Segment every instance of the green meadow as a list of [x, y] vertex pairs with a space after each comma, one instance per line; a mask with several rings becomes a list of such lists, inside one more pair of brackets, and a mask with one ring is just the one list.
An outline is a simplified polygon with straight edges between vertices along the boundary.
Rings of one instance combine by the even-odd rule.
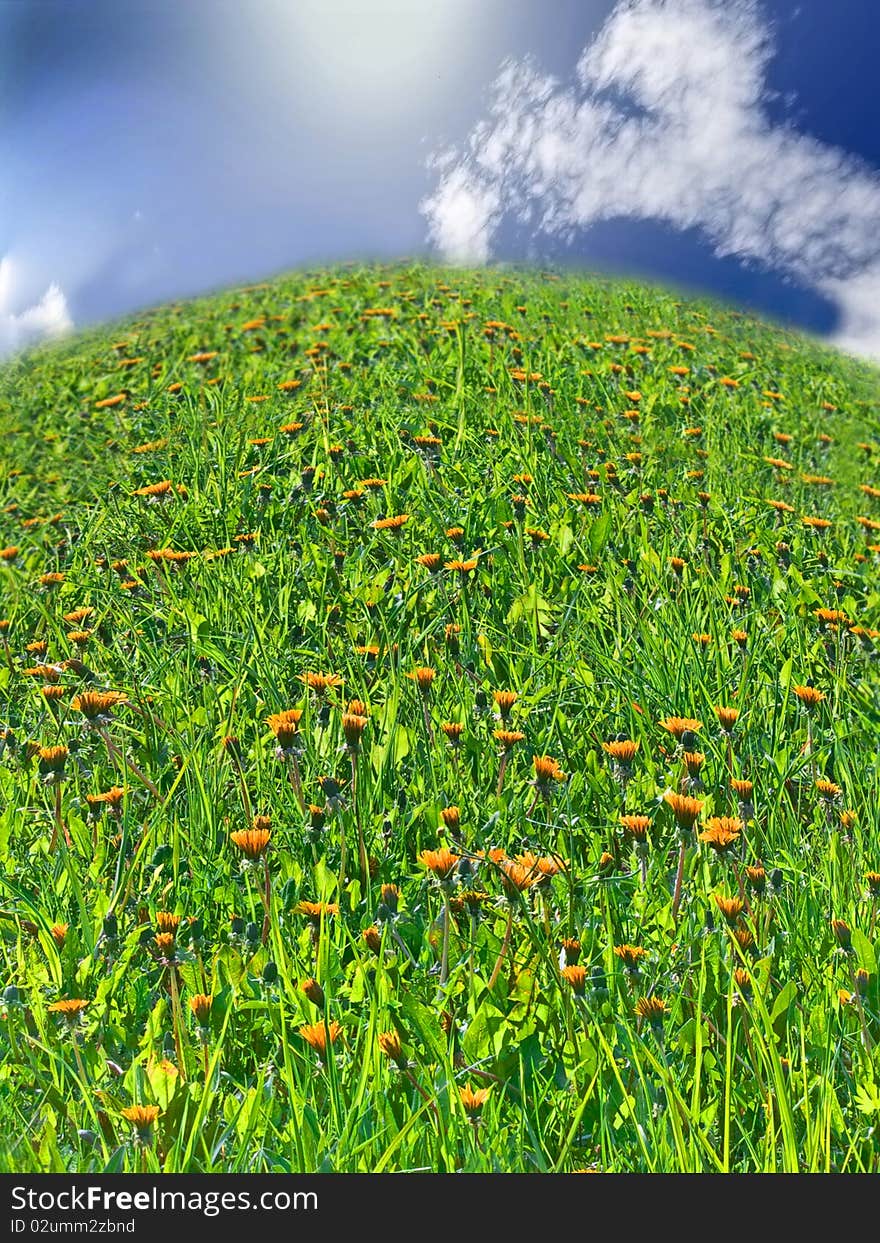
[[634, 283], [520, 270], [442, 270], [413, 264], [306, 272], [154, 311], [20, 356], [0, 368], [0, 1169], [21, 1172], [876, 1172], [880, 1166], [880, 930], [880, 665], [880, 376], [868, 365], [740, 312]]

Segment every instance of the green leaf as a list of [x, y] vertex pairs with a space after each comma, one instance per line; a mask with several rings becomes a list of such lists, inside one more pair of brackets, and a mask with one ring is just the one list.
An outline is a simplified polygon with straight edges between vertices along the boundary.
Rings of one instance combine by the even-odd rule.
[[771, 1023], [777, 1035], [781, 1035], [786, 1025], [785, 1021], [790, 1007], [796, 999], [798, 994], [798, 988], [796, 982], [790, 981], [779, 992], [773, 1004], [770, 1014]]
[[179, 1084], [179, 1073], [177, 1069], [170, 1061], [163, 1060], [158, 1062], [151, 1061], [147, 1064], [146, 1072], [156, 1103], [166, 1112]]
[[782, 666], [779, 673], [779, 684], [783, 689], [787, 689], [791, 682], [793, 666], [793, 658], [789, 658]]
[[859, 966], [873, 976], [877, 974], [877, 962], [874, 948], [865, 934], [857, 928], [852, 930], [851, 939], [852, 947], [858, 960]]
[[590, 549], [593, 556], [597, 557], [604, 547], [610, 535], [611, 527], [611, 513], [607, 511], [597, 518], [591, 525], [588, 537]]
[[871, 1083], [858, 1085], [855, 1092], [855, 1104], [860, 1113], [869, 1114], [880, 1112], [880, 1090], [876, 1084]]

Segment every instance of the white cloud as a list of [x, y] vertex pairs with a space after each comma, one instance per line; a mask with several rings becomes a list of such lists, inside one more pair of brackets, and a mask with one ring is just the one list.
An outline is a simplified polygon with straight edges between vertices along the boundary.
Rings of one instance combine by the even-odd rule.
[[481, 185], [469, 176], [464, 168], [454, 168], [444, 177], [434, 196], [423, 204], [423, 210], [428, 220], [431, 232], [442, 239], [442, 248], [447, 258], [454, 263], [478, 262], [483, 263], [489, 259], [491, 234], [497, 222], [500, 196], [490, 185]]
[[767, 64], [773, 52], [769, 31], [754, 0], [622, 0], [578, 62], [575, 83], [567, 84], [542, 73], [533, 62], [507, 62], [494, 84], [488, 116], [474, 127], [463, 148], [437, 161], [438, 185], [422, 205], [432, 242], [453, 262], [486, 262], [501, 222], [508, 217], [566, 241], [600, 219], [627, 218], [660, 220], [678, 229], [700, 228], [719, 256], [735, 256], [781, 272], [833, 299], [841, 312], [840, 345], [855, 352], [880, 357], [880, 176], [853, 156], [786, 125], [771, 124], [765, 112]]
[[827, 279], [819, 287], [838, 306], [841, 322], [834, 339], [836, 345], [846, 351], [880, 361], [880, 263], [876, 262], [860, 273], [839, 280]]
[[14, 262], [8, 255], [0, 259], [0, 358], [44, 338], [54, 338], [64, 335], [72, 329], [72, 323], [63, 291], [57, 284], [51, 283], [37, 303], [16, 312], [16, 271]]

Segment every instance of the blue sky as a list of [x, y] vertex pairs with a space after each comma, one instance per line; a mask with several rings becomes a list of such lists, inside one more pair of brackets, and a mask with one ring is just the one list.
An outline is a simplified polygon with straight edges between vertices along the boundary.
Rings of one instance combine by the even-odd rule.
[[835, 338], [860, 353], [880, 354], [880, 109], [873, 84], [880, 41], [880, 7], [865, 0], [755, 0], [430, 0], [0, 0], [0, 350], [14, 348], [37, 336], [300, 265], [349, 258], [431, 254], [469, 260], [537, 260], [633, 273], [714, 293]]

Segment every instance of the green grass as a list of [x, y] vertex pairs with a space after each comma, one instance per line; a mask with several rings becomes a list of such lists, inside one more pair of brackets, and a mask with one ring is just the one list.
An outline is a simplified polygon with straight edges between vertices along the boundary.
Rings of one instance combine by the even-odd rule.
[[[15, 359], [0, 370], [2, 453], [0, 720], [5, 729], [0, 769], [0, 1167], [20, 1171], [877, 1171], [880, 1094], [877, 897], [880, 670], [878, 374], [865, 365], [741, 314], [632, 284], [520, 272], [448, 272], [415, 266], [312, 272], [158, 311]], [[271, 845], [250, 869], [230, 835], [271, 816]], [[106, 725], [90, 727], [76, 700], [89, 689], [124, 693]], [[278, 758], [268, 716], [301, 708], [295, 754]], [[501, 774], [494, 691], [517, 692], [505, 728], [520, 732]], [[694, 834], [679, 833], [667, 795], [678, 790], [703, 802]], [[122, 1110], [136, 1103], [160, 1108], [149, 1142], [138, 1147]], [[719, 815], [743, 821], [726, 854], [697, 839]], [[352, 699], [366, 706], [361, 749], [352, 760], [341, 717]], [[442, 884], [419, 856], [446, 844], [460, 860]], [[299, 1031], [324, 1019], [341, 1033], [322, 1058]], [[647, 844], [636, 850], [620, 814], [649, 816]], [[662, 722], [673, 715], [703, 723], [681, 746]], [[742, 893], [746, 906], [728, 927], [714, 898]], [[618, 738], [639, 744], [627, 771], [603, 745]], [[160, 911], [181, 916], [173, 944], [157, 942]], [[49, 1007], [62, 998], [89, 1002], [73, 1024]], [[557, 759], [561, 775], [536, 786], [534, 759]], [[214, 999], [200, 1033], [189, 1002], [199, 993]], [[472, 1123], [460, 1089], [489, 1090]], [[316, 927], [297, 909], [302, 901], [331, 904]], [[730, 777], [754, 783], [753, 807], [741, 807]], [[810, 684], [825, 697], [808, 713], [795, 689]], [[729, 745], [714, 709], [739, 710]], [[303, 678], [317, 672], [343, 680], [319, 694]], [[508, 861], [531, 850], [550, 875]], [[421, 666], [436, 671], [426, 694], [409, 675]], [[379, 1044], [392, 1031], [403, 1045], [396, 1061]], [[646, 998], [658, 999], [657, 1023], [636, 1014]], [[644, 950], [635, 972], [614, 949]], [[168, 480], [164, 500], [136, 494]], [[408, 514], [396, 533], [373, 523]], [[441, 726], [463, 727], [455, 749]], [[116, 805], [94, 795], [124, 789]]]

